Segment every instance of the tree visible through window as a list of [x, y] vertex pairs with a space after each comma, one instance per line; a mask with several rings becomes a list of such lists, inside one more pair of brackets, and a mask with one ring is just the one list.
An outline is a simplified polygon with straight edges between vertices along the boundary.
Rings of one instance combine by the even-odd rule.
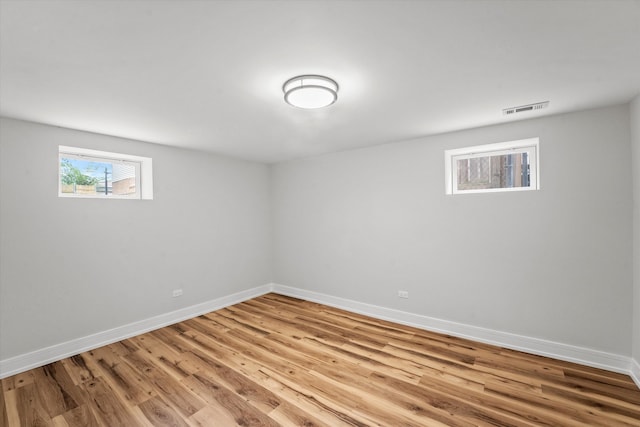
[[[140, 157], [92, 150], [61, 146], [59, 157], [59, 195], [67, 197], [98, 197], [121, 198], [152, 198], [151, 175], [151, 159]], [[145, 183], [147, 187], [146, 196], [141, 195], [141, 175], [146, 172]]]

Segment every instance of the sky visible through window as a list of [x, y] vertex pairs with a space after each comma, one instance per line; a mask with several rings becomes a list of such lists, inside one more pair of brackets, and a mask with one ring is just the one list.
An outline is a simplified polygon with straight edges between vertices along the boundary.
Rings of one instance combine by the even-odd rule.
[[67, 194], [71, 193], [76, 194], [80, 193], [108, 195], [112, 193], [113, 163], [106, 161], [88, 159], [81, 159], [70, 157], [62, 157], [60, 160], [60, 167], [61, 191]]
[[[70, 197], [91, 198], [98, 197], [139, 199], [144, 198], [148, 200], [152, 200], [152, 191], [151, 158], [65, 146], [59, 146], [59, 197]], [[141, 175], [145, 175], [144, 182]], [[143, 195], [141, 188], [145, 190]], [[146, 185], [142, 186], [143, 181]]]
[[80, 170], [84, 174], [88, 176], [94, 177], [100, 180], [104, 181], [105, 175], [105, 169], [106, 167], [108, 180], [110, 180], [112, 175], [112, 164], [93, 161], [83, 160], [71, 158], [65, 158], [72, 166]]

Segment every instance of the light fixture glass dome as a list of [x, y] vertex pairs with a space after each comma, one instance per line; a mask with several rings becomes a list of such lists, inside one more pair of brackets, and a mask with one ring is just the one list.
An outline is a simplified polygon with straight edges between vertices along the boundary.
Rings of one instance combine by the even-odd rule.
[[306, 109], [313, 109], [325, 107], [331, 105], [337, 100], [338, 84], [333, 80], [327, 77], [318, 75], [303, 75], [289, 79], [283, 86], [284, 98], [287, 103], [293, 106]]

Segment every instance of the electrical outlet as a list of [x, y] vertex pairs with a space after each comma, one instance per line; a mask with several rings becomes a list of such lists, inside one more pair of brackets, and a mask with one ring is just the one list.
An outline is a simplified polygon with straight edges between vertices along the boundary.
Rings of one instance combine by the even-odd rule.
[[409, 294], [408, 291], [398, 291], [398, 297], [403, 298], [409, 298]]
[[181, 289], [175, 289], [174, 291], [173, 289], [172, 295], [173, 297], [177, 297], [182, 296], [183, 292], [183, 290]]

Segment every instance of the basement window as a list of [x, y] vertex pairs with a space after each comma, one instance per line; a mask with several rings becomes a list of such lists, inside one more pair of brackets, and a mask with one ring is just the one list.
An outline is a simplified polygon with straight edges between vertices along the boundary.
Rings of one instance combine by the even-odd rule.
[[538, 160], [539, 142], [538, 137], [521, 140], [483, 145], [445, 151], [446, 194], [456, 194], [535, 190], [539, 190], [539, 164]]
[[135, 199], [153, 199], [152, 166], [152, 158], [66, 146], [59, 146], [59, 164], [58, 197], [84, 198]]

